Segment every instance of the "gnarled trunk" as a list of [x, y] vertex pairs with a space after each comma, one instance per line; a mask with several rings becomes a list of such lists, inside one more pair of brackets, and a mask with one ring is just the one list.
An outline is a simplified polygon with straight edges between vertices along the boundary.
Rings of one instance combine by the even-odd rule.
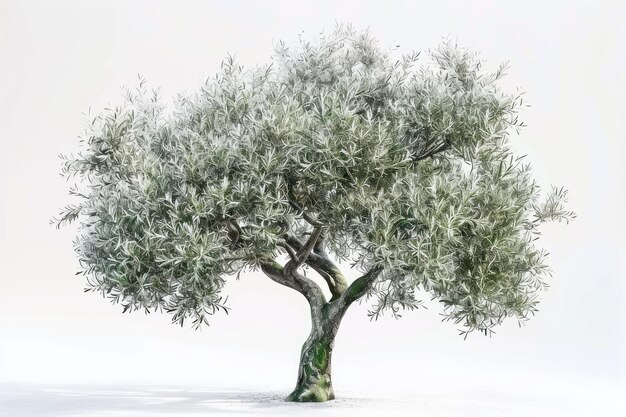
[[302, 348], [300, 360], [297, 384], [292, 393], [287, 397], [287, 401], [304, 402], [324, 402], [335, 398], [331, 376], [331, 359], [335, 336], [341, 319], [341, 314], [329, 314], [327, 309], [323, 309], [319, 315], [312, 311], [312, 328], [309, 336]]
[[[316, 228], [305, 245], [300, 244], [298, 240], [290, 239], [295, 242], [288, 250], [291, 259], [284, 267], [275, 261], [264, 260], [260, 264], [262, 270], [271, 279], [280, 284], [293, 289], [304, 295], [310, 305], [312, 324], [311, 332], [302, 349], [297, 383], [293, 392], [287, 397], [287, 401], [306, 402], [321, 402], [335, 399], [331, 377], [331, 358], [335, 337], [342, 318], [349, 306], [365, 294], [381, 271], [381, 268], [373, 268], [357, 279], [348, 286], [340, 272], [320, 249], [315, 255], [311, 251], [320, 235], [322, 229]], [[315, 282], [301, 274], [296, 269], [304, 263], [310, 263], [327, 282], [333, 296], [330, 301], [326, 301], [323, 293]]]

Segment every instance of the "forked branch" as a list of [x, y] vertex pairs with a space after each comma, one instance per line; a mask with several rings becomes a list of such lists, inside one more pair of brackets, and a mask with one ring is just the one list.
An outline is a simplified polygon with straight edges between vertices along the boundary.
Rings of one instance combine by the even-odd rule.
[[260, 262], [261, 270], [272, 280], [280, 284], [293, 289], [303, 294], [309, 303], [312, 309], [319, 309], [327, 302], [319, 286], [312, 280], [295, 271], [287, 272], [285, 267], [281, 266], [278, 262], [274, 261], [265, 260]]
[[290, 261], [285, 268], [290, 271], [293, 268], [294, 271], [306, 262], [306, 261], [316, 245], [318, 240], [321, 235], [322, 230], [321, 226], [316, 226], [307, 241], [298, 251], [295, 258]]
[[[306, 258], [305, 263], [318, 273], [326, 282], [332, 295], [331, 301], [336, 299], [341, 296], [348, 286], [345, 278], [340, 270], [332, 261], [324, 251], [321, 242], [321, 235], [318, 239], [313, 251], [309, 253], [308, 257]], [[286, 244], [294, 250], [302, 250], [304, 244], [294, 236], [287, 234], [285, 238]]]

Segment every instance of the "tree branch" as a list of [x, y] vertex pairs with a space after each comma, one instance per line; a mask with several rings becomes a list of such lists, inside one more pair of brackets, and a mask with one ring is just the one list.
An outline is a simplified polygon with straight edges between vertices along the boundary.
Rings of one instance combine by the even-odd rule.
[[278, 262], [274, 261], [261, 261], [260, 263], [261, 269], [269, 278], [278, 283], [285, 286], [293, 289], [299, 292], [302, 292], [300, 287], [293, 277], [284, 273], [284, 269]]
[[323, 292], [315, 282], [304, 276], [296, 271], [287, 272], [286, 269], [277, 262], [272, 260], [265, 260], [260, 262], [261, 270], [272, 280], [280, 284], [293, 289], [303, 294], [309, 303], [312, 309], [320, 309], [326, 302]]
[[382, 268], [373, 268], [362, 276], [353, 281], [337, 301], [338, 307], [341, 310], [345, 311], [352, 303], [360, 298], [370, 290], [373, 284], [382, 271]]
[[325, 237], [326, 239], [325, 233], [322, 233], [319, 238], [318, 238], [313, 250], [317, 253], [324, 254], [325, 256], [324, 246], [325, 248]]
[[[332, 261], [322, 249], [320, 243], [319, 237], [313, 251], [309, 255], [305, 261], [305, 263], [316, 271], [326, 282], [332, 295], [331, 301], [338, 299], [348, 287], [346, 280], [341, 271]], [[295, 250], [301, 250], [304, 245], [300, 240], [293, 236], [287, 234], [285, 238], [286, 242]]]
[[434, 146], [432, 146], [428, 149], [426, 149], [424, 153], [420, 153], [414, 160], [415, 162], [423, 160], [435, 155], [438, 153], [442, 152], [447, 149], [448, 149], [449, 145], [445, 142], [443, 142], [438, 145]]
[[304, 263], [305, 263], [307, 259], [313, 250], [321, 234], [322, 230], [321, 226], [316, 226], [313, 231], [306, 243], [302, 246], [297, 255], [296, 261], [294, 264], [294, 268], [296, 269]]
[[288, 200], [291, 207], [301, 214], [304, 220], [313, 226], [320, 226], [323, 224], [322, 223], [304, 211], [304, 209], [290, 197], [289, 198]]
[[285, 241], [285, 242], [280, 244], [280, 246], [284, 248], [287, 252], [291, 260], [292, 260], [295, 262], [297, 262], [298, 258], [298, 256], [295, 250]]

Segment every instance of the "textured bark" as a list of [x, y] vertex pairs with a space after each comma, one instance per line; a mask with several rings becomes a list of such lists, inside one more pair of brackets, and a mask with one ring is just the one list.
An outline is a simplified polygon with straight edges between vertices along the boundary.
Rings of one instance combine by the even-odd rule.
[[287, 397], [287, 401], [304, 402], [324, 402], [335, 398], [331, 375], [331, 360], [335, 337], [343, 314], [332, 304], [326, 304], [317, 316], [312, 309], [312, 327], [310, 335], [302, 347], [297, 383], [292, 393]]
[[[373, 269], [357, 279], [348, 286], [342, 274], [321, 249], [318, 241], [321, 234], [320, 229], [315, 229], [308, 241], [304, 244], [294, 238], [287, 243], [291, 260], [283, 267], [274, 260], [264, 260], [260, 262], [261, 270], [275, 282], [300, 292], [308, 301], [311, 314], [311, 331], [302, 348], [297, 383], [292, 393], [287, 397], [287, 401], [304, 402], [324, 402], [335, 398], [331, 376], [331, 359], [334, 342], [341, 320], [351, 304], [367, 293], [380, 273], [380, 269]], [[305, 263], [313, 267], [325, 279], [332, 293], [331, 301], [327, 301], [322, 291], [315, 282], [298, 272], [298, 268]], [[317, 244], [317, 252], [314, 251]]]

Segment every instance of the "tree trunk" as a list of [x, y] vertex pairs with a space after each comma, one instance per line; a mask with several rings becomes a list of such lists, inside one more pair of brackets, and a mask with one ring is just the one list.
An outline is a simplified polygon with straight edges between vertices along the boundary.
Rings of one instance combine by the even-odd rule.
[[[271, 279], [280, 284], [293, 289], [304, 295], [310, 306], [312, 326], [310, 335], [302, 347], [297, 383], [293, 392], [287, 397], [286, 401], [305, 402], [324, 402], [335, 398], [331, 378], [331, 359], [334, 341], [341, 320], [349, 306], [365, 294], [382, 270], [378, 267], [370, 270], [346, 287], [345, 280], [338, 269], [327, 258], [323, 269], [318, 263], [317, 266], [325, 276], [333, 294], [333, 298], [327, 302], [322, 291], [316, 283], [305, 276], [298, 273], [297, 268], [311, 255], [312, 241], [308, 241], [304, 247], [297, 246], [289, 250], [291, 260], [283, 267], [276, 261], [261, 261], [261, 269]], [[321, 231], [317, 229], [317, 239]], [[295, 250], [300, 250], [296, 255]]]
[[312, 328], [309, 336], [302, 348], [297, 383], [293, 392], [287, 397], [287, 401], [304, 402], [324, 402], [335, 398], [331, 377], [331, 358], [335, 337], [341, 318], [339, 314], [328, 314], [328, 309], [323, 309], [319, 315], [312, 311]]

